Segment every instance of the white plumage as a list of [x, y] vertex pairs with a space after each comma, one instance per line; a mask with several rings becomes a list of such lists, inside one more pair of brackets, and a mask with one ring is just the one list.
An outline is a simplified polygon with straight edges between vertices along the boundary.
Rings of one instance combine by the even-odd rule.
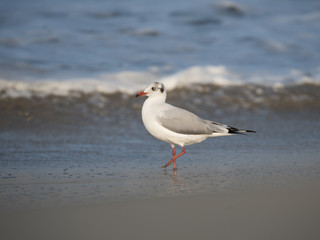
[[[184, 146], [201, 142], [210, 137], [226, 136], [246, 132], [255, 132], [250, 130], [242, 130], [232, 127], [207, 120], [205, 120], [188, 111], [171, 105], [165, 102], [166, 100], [166, 91], [165, 87], [162, 83], [156, 82], [147, 87], [144, 91], [139, 92], [136, 97], [146, 95], [149, 97], [145, 101], [142, 108], [142, 119], [145, 126], [149, 133], [155, 137], [172, 145], [173, 155], [171, 160], [165, 165], [162, 167], [166, 167], [173, 163], [174, 163], [173, 169], [176, 169], [176, 159], [185, 153], [185, 149]], [[182, 147], [183, 150], [181, 154], [175, 156], [175, 149], [174, 145], [178, 145]]]

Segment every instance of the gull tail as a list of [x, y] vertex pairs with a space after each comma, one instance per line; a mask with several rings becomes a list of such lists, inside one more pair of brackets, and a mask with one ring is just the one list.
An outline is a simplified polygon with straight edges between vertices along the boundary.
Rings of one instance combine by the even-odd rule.
[[250, 130], [239, 129], [234, 127], [227, 127], [228, 131], [228, 133], [233, 134], [244, 134], [245, 136], [245, 133], [256, 133], [256, 131]]

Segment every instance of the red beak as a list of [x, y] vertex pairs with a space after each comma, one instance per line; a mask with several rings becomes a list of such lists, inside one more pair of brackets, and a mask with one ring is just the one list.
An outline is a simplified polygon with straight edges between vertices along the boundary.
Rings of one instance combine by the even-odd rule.
[[143, 91], [140, 92], [139, 91], [136, 95], [136, 97], [138, 97], [143, 96], [149, 94]]

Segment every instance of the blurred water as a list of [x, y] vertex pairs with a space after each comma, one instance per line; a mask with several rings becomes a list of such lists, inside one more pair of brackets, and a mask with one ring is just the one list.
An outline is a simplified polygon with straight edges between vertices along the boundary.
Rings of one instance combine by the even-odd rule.
[[[58, 1], [41, 0], [23, 1], [1, 0], [0, 5], [0, 192], [1, 197], [0, 208], [47, 205], [51, 204], [113, 201], [126, 198], [167, 196], [249, 189], [258, 189], [294, 186], [319, 180], [319, 160], [320, 68], [320, 3], [316, 0], [299, 1], [295, 0], [243, 0], [235, 2], [200, 0], [163, 1], [131, 0], [115, 1], [82, 0]], [[257, 134], [241, 138], [236, 137], [212, 139], [198, 145], [190, 146], [178, 165], [178, 175], [174, 176], [172, 171], [164, 172], [159, 167], [169, 160], [171, 150], [169, 145], [152, 138], [143, 127], [140, 112], [143, 100], [134, 98], [134, 92], [143, 90], [150, 81], [162, 81], [168, 89], [168, 102], [190, 110], [204, 118], [238, 127], [256, 130]]]
[[[87, 81], [81, 89], [86, 89], [90, 82], [97, 80], [101, 83], [112, 83], [113, 89], [122, 91], [130, 86], [160, 79], [193, 67], [213, 66], [222, 66], [228, 74], [233, 73], [240, 82], [257, 81], [261, 83], [274, 82], [290, 82], [307, 78], [311, 82], [319, 83], [320, 41], [320, 6], [317, 0], [300, 1], [292, 0], [261, 0], [257, 1], [243, 0], [234, 2], [205, 0], [193, 1], [192, 0], [159, 2], [145, 0], [99, 1], [84, 0], [78, 1], [53, 1], [47, 0], [17, 1], [3, 0], [0, 4], [0, 66], [1, 91], [10, 88], [6, 85], [12, 81], [21, 83], [39, 81], [44, 82], [50, 80], [54, 82], [51, 92], [62, 82], [82, 79], [76, 83], [77, 87]], [[214, 82], [217, 73], [204, 75], [200, 70], [193, 78], [193, 82], [202, 83], [205, 76], [211, 79], [204, 82]], [[169, 82], [181, 82], [176, 75]], [[141, 73], [137, 76], [123, 74], [129, 72]], [[225, 79], [235, 81], [234, 77], [228, 75]], [[108, 92], [108, 88], [103, 88], [103, 92]], [[150, 80], [150, 71], [154, 77]], [[51, 85], [45, 85], [49, 90]]]

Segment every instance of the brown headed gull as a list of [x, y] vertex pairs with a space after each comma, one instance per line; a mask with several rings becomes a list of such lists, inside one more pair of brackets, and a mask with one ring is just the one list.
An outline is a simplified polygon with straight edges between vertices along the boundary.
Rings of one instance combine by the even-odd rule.
[[[145, 126], [149, 133], [155, 137], [170, 144], [172, 148], [172, 159], [162, 167], [166, 168], [173, 163], [173, 169], [176, 170], [176, 159], [186, 153], [184, 146], [201, 142], [210, 137], [229, 136], [227, 135], [240, 134], [246, 132], [256, 132], [251, 130], [244, 130], [217, 123], [209, 120], [205, 120], [188, 111], [171, 105], [165, 102], [166, 100], [166, 91], [165, 87], [162, 83], [156, 82], [147, 87], [146, 89], [136, 94], [136, 97], [147, 95], [148, 97], [145, 101], [142, 108], [142, 119]], [[180, 154], [176, 155], [175, 145], [181, 146], [183, 150]]]

